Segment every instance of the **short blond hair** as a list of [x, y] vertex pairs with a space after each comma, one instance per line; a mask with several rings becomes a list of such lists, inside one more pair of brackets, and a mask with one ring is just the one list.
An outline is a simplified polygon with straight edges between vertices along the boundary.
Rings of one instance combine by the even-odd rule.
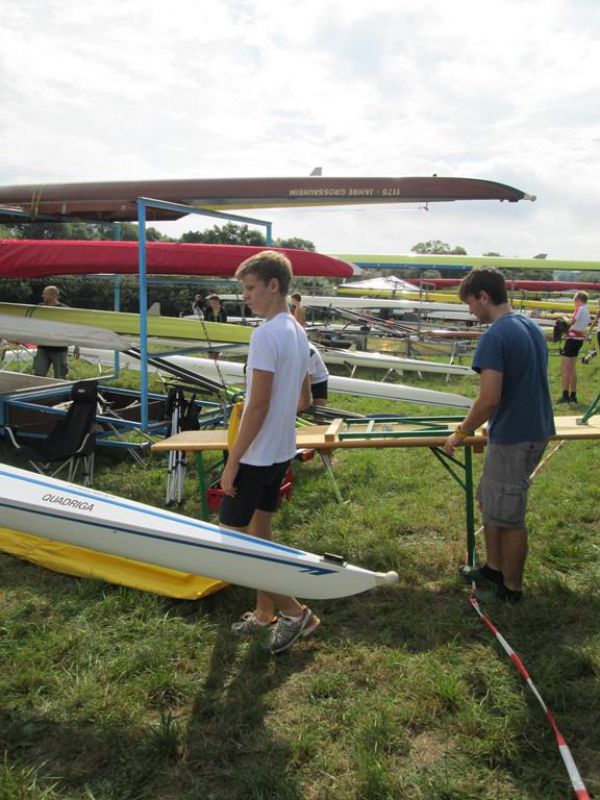
[[584, 303], [588, 303], [589, 296], [587, 292], [582, 290], [580, 290], [575, 294], [574, 299], [576, 300], [580, 300]]
[[277, 279], [279, 283], [279, 291], [282, 296], [287, 296], [289, 288], [293, 275], [291, 263], [289, 259], [282, 253], [271, 250], [265, 250], [243, 261], [236, 270], [235, 277], [240, 279], [247, 275], [253, 274], [266, 285], [273, 278]]
[[49, 285], [43, 288], [42, 297], [49, 294], [55, 296], [57, 299], [60, 295], [60, 290], [54, 285]]

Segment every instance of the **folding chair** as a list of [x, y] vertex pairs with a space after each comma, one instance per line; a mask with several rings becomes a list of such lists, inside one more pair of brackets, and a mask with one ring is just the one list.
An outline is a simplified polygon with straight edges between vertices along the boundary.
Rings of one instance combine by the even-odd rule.
[[[13, 446], [28, 458], [33, 468], [41, 474], [46, 474], [55, 477], [67, 469], [67, 481], [74, 482], [79, 470], [81, 473], [83, 486], [90, 486], [93, 479], [98, 387], [96, 382], [87, 381], [75, 383], [72, 388], [70, 405], [65, 415], [60, 417], [56, 425], [44, 439], [37, 444], [21, 445], [18, 439], [20, 429], [9, 425], [4, 426], [9, 440]], [[58, 467], [54, 468], [57, 462], [61, 462]]]

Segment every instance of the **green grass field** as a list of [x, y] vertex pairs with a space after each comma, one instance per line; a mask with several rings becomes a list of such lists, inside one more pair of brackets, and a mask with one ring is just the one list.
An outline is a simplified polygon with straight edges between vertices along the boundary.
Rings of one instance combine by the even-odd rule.
[[[65, 577], [0, 553], [0, 800], [445, 800], [565, 800], [572, 791], [551, 730], [537, 702], [467, 601], [467, 591], [455, 573], [465, 551], [463, 497], [459, 488], [426, 449], [348, 450], [336, 454], [335, 473], [346, 503], [338, 505], [318, 459], [295, 466], [294, 498], [276, 515], [275, 538], [314, 551], [343, 553], [349, 560], [372, 569], [399, 571], [399, 585], [352, 598], [312, 604], [324, 622], [318, 636], [276, 659], [265, 654], [258, 644], [233, 639], [228, 625], [253, 603], [253, 592], [233, 586], [199, 602], [177, 601], [104, 583]], [[482, 606], [524, 661], [565, 736], [588, 788], [600, 796], [600, 449], [597, 443], [569, 443], [558, 449], [532, 485], [529, 510], [530, 554], [527, 566], [525, 603], [520, 607]], [[143, 468], [122, 458], [101, 456], [94, 487], [161, 506], [166, 478], [163, 459], [153, 455]], [[437, 413], [436, 408], [335, 396], [331, 405], [370, 412]], [[579, 367], [581, 413], [600, 389], [600, 364]], [[184, 513], [198, 515], [194, 474], [188, 475]], [[448, 382], [448, 390], [474, 396], [477, 381], [462, 379]], [[443, 376], [421, 380], [407, 374], [404, 381], [443, 390]], [[559, 396], [559, 358], [551, 358], [552, 395]], [[0, 458], [21, 464], [3, 444]]]

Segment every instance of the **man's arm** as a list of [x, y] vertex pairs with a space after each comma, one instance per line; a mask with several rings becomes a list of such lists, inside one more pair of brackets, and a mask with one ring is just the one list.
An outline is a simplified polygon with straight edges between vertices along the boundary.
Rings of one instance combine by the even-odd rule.
[[224, 493], [231, 496], [235, 496], [235, 490], [233, 484], [237, 475], [241, 458], [248, 449], [260, 431], [269, 410], [273, 386], [274, 373], [263, 370], [255, 369], [252, 372], [252, 388], [250, 400], [244, 409], [244, 413], [237, 438], [230, 450], [227, 462], [221, 478], [221, 487]]
[[503, 373], [489, 369], [481, 371], [479, 393], [468, 414], [460, 425], [460, 432], [451, 434], [444, 444], [444, 449], [447, 454], [451, 455], [454, 449], [464, 438], [464, 434], [471, 434], [490, 418], [500, 401], [502, 389]]

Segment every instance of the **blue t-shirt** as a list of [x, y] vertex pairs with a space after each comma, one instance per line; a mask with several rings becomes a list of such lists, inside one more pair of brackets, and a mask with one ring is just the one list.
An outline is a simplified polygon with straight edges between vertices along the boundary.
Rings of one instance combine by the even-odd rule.
[[547, 377], [547, 346], [541, 329], [529, 319], [519, 314], [509, 313], [496, 320], [481, 338], [475, 353], [472, 366], [478, 373], [488, 368], [503, 374], [501, 399], [488, 424], [488, 433], [490, 441], [498, 443], [513, 443], [544, 440], [555, 433], [553, 412]]

